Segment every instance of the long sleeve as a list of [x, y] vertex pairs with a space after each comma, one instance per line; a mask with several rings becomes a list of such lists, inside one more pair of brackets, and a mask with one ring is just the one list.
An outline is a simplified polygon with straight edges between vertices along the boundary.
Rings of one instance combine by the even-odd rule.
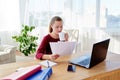
[[49, 42], [56, 42], [60, 40], [58, 39], [56, 39], [52, 38], [49, 34], [45, 36], [41, 42], [41, 44], [39, 46], [35, 56], [37, 59], [42, 59], [42, 56], [45, 54], [52, 54], [52, 53]]

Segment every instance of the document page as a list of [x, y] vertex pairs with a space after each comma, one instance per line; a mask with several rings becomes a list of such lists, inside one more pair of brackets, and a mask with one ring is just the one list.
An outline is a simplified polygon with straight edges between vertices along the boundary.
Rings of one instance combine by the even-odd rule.
[[50, 42], [50, 46], [53, 54], [57, 54], [56, 53], [60, 55], [61, 56], [68, 55], [72, 54], [74, 49], [76, 46], [76, 42]]

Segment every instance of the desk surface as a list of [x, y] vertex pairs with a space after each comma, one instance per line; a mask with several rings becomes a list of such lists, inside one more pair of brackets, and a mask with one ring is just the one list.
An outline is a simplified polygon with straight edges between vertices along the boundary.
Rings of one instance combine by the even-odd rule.
[[[76, 66], [76, 72], [69, 72], [67, 71], [67, 67], [69, 63], [68, 62], [70, 58], [71, 57], [65, 56], [67, 57], [62, 57], [55, 61], [59, 64], [55, 65], [57, 66], [53, 66], [53, 73], [49, 80], [79, 80], [88, 78], [94, 76], [102, 74], [108, 72], [115, 70], [120, 69], [120, 56], [119, 54], [115, 54], [109, 53], [106, 59], [106, 60], [95, 66], [90, 69], [88, 69], [78, 66]], [[12, 73], [16, 71], [16, 69], [23, 67], [34, 65], [39, 64], [40, 61], [39, 60], [36, 60], [32, 61], [29, 62], [27, 61], [22, 62], [18, 62], [6, 64], [0, 65], [0, 78], [1, 78]]]

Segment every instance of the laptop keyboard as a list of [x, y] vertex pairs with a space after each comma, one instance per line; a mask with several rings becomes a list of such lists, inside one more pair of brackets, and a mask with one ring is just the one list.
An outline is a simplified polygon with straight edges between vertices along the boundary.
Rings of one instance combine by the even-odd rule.
[[77, 64], [88, 65], [90, 61], [90, 59], [85, 59], [85, 60], [78, 62], [79, 63]]

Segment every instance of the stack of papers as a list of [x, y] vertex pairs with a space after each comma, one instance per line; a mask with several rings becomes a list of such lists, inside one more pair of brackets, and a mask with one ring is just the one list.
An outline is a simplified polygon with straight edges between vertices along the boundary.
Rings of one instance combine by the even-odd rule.
[[61, 56], [67, 55], [71, 55], [72, 54], [74, 49], [75, 49], [76, 45], [76, 42], [50, 42], [50, 46], [53, 54], [59, 54]]

